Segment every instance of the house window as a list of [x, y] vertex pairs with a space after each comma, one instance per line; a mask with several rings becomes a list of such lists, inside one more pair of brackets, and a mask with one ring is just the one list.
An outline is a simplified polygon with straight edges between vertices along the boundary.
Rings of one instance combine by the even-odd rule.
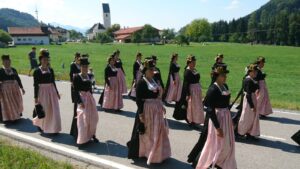
[[26, 38], [23, 38], [23, 41], [26, 41]]
[[21, 38], [17, 38], [17, 41], [21, 41]]
[[32, 38], [28, 38], [28, 41], [32, 41]]

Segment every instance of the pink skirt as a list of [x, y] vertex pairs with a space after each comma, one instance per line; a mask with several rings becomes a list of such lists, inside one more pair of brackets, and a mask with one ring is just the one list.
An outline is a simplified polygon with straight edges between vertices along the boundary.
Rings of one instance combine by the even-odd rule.
[[203, 124], [204, 122], [204, 113], [202, 99], [202, 93], [201, 86], [198, 82], [198, 84], [191, 84], [190, 87], [190, 97], [188, 101], [187, 114], [187, 120], [191, 123], [199, 124]]
[[106, 85], [104, 91], [103, 105], [101, 106], [105, 109], [118, 110], [123, 108], [123, 101], [122, 94], [119, 89], [118, 81], [117, 77], [110, 77], [109, 79], [110, 83], [110, 86]]
[[[260, 131], [259, 114], [257, 110], [255, 114], [251, 109], [250, 106], [247, 101], [246, 94], [244, 97], [243, 104], [243, 108], [238, 126], [238, 133], [241, 135], [249, 134], [252, 136], [258, 136], [260, 135]], [[252, 94], [252, 99], [255, 107], [257, 106], [257, 102], [255, 93]]]
[[39, 87], [39, 91], [38, 96], [39, 102], [42, 106], [45, 112], [45, 118], [41, 119], [37, 118], [36, 116], [33, 120], [33, 125], [40, 127], [43, 131], [45, 133], [59, 133], [61, 130], [61, 121], [59, 104], [58, 97], [57, 93], [55, 89], [54, 84], [50, 83], [52, 84], [40, 84]]
[[82, 92], [84, 91], [80, 92], [81, 100], [82, 100], [84, 105], [84, 109], [83, 109], [79, 106], [78, 105], [77, 112], [77, 125], [78, 131], [77, 144], [83, 144], [89, 142], [91, 139], [96, 133], [97, 124], [99, 119], [95, 101], [92, 94], [89, 92]]
[[260, 87], [258, 95], [256, 95], [257, 99], [257, 110], [260, 115], [269, 115], [273, 113], [272, 107], [270, 102], [269, 95], [265, 80], [261, 80], [260, 82], [259, 80], [259, 87]]
[[174, 80], [171, 75], [169, 81], [170, 82], [167, 95], [166, 94], [166, 98], [165, 101], [167, 102], [171, 102], [173, 101], [178, 102], [180, 99], [181, 98], [182, 86], [180, 79], [179, 73], [176, 73], [175, 76], [175, 85], [173, 82]]
[[237, 167], [236, 161], [235, 158], [235, 144], [234, 131], [230, 112], [227, 108], [223, 108], [221, 109], [216, 109], [216, 115], [220, 125], [220, 127], [223, 131], [224, 137], [222, 138], [217, 136], [216, 130], [211, 120], [209, 120], [208, 129], [207, 139], [202, 152], [199, 159], [196, 169], [207, 169], [211, 164], [214, 168], [215, 164], [223, 169], [236, 169]]
[[20, 119], [20, 116], [23, 111], [23, 101], [21, 92], [18, 84], [16, 80], [11, 80], [7, 81], [3, 81], [3, 82], [1, 85], [1, 104], [3, 121], [12, 121]]
[[142, 77], [142, 74], [139, 70], [136, 75], [136, 79], [137, 78], [133, 84], [130, 91], [130, 96], [132, 97], [136, 97], [136, 86], [138, 82]]
[[125, 75], [123, 71], [121, 70], [123, 69], [118, 68], [117, 79], [118, 79], [119, 89], [122, 94], [126, 94], [127, 92], [127, 88], [126, 84]]
[[164, 117], [165, 110], [163, 106], [162, 101], [158, 99], [146, 99], [144, 105], [144, 111], [143, 111], [145, 127], [146, 128], [145, 133], [145, 134], [139, 136], [139, 157], [146, 157], [147, 159], [147, 164], [149, 165], [152, 163], [160, 163], [167, 159], [171, 156], [171, 149], [169, 140], [168, 135], [168, 130], [169, 130], [167, 121]]

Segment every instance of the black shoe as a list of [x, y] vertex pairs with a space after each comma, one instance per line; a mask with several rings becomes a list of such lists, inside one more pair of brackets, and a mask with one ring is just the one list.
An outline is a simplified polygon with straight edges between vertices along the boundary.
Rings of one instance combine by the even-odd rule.
[[266, 119], [268, 117], [264, 115], [259, 115], [260, 119]]
[[99, 141], [94, 135], [92, 138], [94, 143], [99, 143]]

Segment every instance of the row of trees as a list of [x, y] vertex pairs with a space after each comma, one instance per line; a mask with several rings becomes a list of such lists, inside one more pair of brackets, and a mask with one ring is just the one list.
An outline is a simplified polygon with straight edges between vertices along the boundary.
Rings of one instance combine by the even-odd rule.
[[266, 44], [285, 45], [300, 46], [300, 0], [271, 0], [266, 4], [256, 11], [249, 15], [236, 20], [234, 19], [228, 22], [223, 20], [216, 22], [210, 24], [206, 19], [198, 19], [193, 21], [189, 24], [183, 27], [179, 32], [182, 35], [188, 37], [190, 41], [197, 42], [213, 41], [220, 42], [256, 43]]

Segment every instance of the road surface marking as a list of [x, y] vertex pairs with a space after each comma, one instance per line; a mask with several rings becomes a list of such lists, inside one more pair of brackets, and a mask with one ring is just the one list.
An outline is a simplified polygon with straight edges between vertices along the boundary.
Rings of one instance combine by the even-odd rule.
[[268, 139], [277, 140], [282, 141], [286, 141], [286, 139], [278, 137], [270, 136], [264, 135], [260, 135], [260, 137]]
[[24, 140], [35, 143], [39, 145], [42, 145], [52, 149], [61, 151], [77, 157], [77, 158], [89, 160], [94, 162], [103, 164], [114, 168], [123, 169], [133, 169], [133, 168], [111, 161], [101, 158], [85, 153], [71, 149], [42, 140], [34, 137], [28, 136], [24, 134], [14, 131], [0, 127], [0, 131], [7, 134], [7, 135], [11, 135]]

